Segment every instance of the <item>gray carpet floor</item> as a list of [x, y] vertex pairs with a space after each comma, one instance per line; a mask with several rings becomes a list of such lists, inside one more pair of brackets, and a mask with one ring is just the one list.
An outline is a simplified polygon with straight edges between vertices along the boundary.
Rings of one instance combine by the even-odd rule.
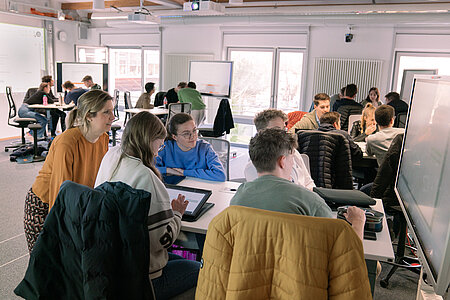
[[[23, 230], [23, 211], [25, 195], [31, 186], [43, 163], [18, 164], [14, 162], [9, 162], [9, 153], [4, 152], [4, 147], [10, 141], [0, 141], [0, 174], [1, 178], [0, 185], [1, 196], [0, 197], [0, 207], [2, 207], [2, 216], [0, 219], [0, 299], [18, 299], [13, 292], [14, 289], [23, 278], [28, 262], [29, 257]], [[391, 279], [387, 289], [381, 287], [379, 282], [389, 270], [390, 266], [382, 263], [383, 269], [381, 275], [377, 280], [374, 299], [379, 300], [385, 299], [394, 300], [408, 300], [415, 299], [417, 289], [418, 275], [407, 270], [403, 269], [398, 270]], [[238, 147], [236, 158], [230, 161], [231, 179], [243, 178], [243, 169], [248, 159], [244, 156], [247, 155], [245, 150]]]

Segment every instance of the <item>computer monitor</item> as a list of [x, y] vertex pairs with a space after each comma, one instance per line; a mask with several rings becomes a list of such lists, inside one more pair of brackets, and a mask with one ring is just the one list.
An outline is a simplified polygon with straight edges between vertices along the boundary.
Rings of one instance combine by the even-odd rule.
[[450, 280], [450, 250], [449, 246], [450, 222], [450, 127], [450, 77], [431, 75], [415, 75], [413, 83], [413, 87], [402, 151], [396, 182], [395, 191], [417, 245], [419, 257], [429, 280], [437, 295], [444, 295], [449, 286]]

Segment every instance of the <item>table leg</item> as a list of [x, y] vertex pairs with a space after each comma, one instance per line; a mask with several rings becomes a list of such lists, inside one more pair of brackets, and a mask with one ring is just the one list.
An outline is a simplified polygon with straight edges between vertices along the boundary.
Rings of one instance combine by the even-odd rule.
[[365, 259], [368, 272], [369, 283], [370, 283], [372, 298], [374, 295], [374, 293], [377, 269], [377, 261], [375, 260], [366, 260]]

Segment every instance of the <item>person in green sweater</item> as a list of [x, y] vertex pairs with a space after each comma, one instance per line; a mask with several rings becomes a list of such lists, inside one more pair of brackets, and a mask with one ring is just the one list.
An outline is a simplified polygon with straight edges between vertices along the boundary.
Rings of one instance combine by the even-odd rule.
[[182, 89], [178, 91], [178, 98], [181, 103], [191, 103], [192, 107], [190, 108], [192, 109], [191, 114], [194, 120], [196, 125], [198, 126], [202, 124], [205, 118], [205, 108], [206, 106], [202, 99], [201, 95], [196, 89], [196, 85], [194, 82], [190, 82], [187, 84], [187, 88]]

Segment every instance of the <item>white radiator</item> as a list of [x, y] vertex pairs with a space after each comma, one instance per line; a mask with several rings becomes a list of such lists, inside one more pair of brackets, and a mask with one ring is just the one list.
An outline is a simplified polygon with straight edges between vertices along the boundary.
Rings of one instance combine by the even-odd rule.
[[331, 96], [339, 92], [340, 89], [348, 84], [353, 83], [357, 85], [358, 89], [356, 100], [360, 102], [366, 98], [371, 87], [376, 87], [380, 88], [380, 83], [382, 63], [382, 60], [359, 59], [337, 58], [315, 58], [314, 72], [313, 95], [320, 93], [326, 93]]

